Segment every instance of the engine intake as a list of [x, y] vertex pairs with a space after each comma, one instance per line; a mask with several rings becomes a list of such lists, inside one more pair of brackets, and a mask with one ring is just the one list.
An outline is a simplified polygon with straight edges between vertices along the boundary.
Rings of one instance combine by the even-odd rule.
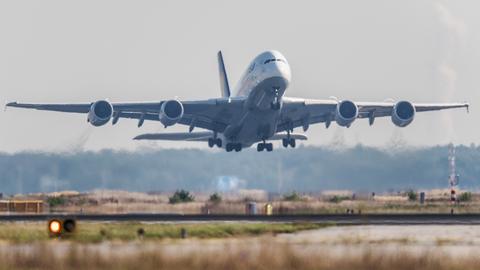
[[87, 121], [92, 125], [97, 127], [106, 124], [111, 118], [113, 114], [113, 107], [108, 101], [104, 100], [99, 100], [101, 101], [97, 101], [91, 105], [90, 112], [89, 110]]
[[181, 102], [176, 100], [170, 100], [162, 103], [160, 110], [159, 117], [160, 122], [166, 127], [169, 126], [176, 124], [183, 116], [184, 112], [184, 110], [183, 106]]
[[407, 101], [400, 101], [395, 104], [392, 111], [392, 115], [391, 117], [392, 121], [396, 126], [400, 127], [404, 127], [408, 125], [413, 121], [415, 114], [415, 108], [412, 103], [411, 103]]
[[338, 125], [345, 127], [346, 126], [350, 126], [355, 120], [358, 116], [358, 109], [357, 105], [353, 102], [348, 100], [344, 100], [337, 104], [335, 119]]

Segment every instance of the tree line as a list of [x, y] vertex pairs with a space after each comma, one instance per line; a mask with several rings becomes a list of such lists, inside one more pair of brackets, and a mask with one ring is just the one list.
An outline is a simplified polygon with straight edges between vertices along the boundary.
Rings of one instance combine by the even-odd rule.
[[[397, 150], [381, 149], [359, 145], [355, 147], [339, 150], [326, 147], [301, 147], [294, 149], [277, 149], [270, 153], [258, 153], [251, 148], [239, 153], [226, 153], [222, 151], [211, 151], [195, 149], [167, 149], [131, 152], [108, 150], [95, 152], [58, 153], [24, 152], [12, 154], [0, 153], [0, 168], [1, 192], [5, 194], [47, 192], [66, 190], [86, 191], [96, 189], [122, 189], [132, 191], [173, 191], [181, 189], [209, 192], [217, 190], [221, 180], [230, 177], [240, 179], [241, 185], [234, 188], [264, 189], [273, 192], [288, 192], [293, 190], [301, 192], [337, 189], [346, 189], [358, 191], [377, 192], [393, 190], [442, 188], [448, 187], [448, 146], [440, 146]], [[460, 184], [461, 188], [476, 189], [480, 175], [480, 147], [472, 146], [457, 146], [457, 169], [460, 176]]]

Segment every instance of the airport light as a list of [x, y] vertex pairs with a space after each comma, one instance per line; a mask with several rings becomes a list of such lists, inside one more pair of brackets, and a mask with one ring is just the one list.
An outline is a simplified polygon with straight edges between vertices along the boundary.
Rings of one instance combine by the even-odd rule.
[[75, 231], [76, 226], [76, 222], [75, 219], [71, 218], [68, 218], [64, 219], [53, 219], [49, 220], [48, 224], [48, 228], [50, 236], [53, 237], [58, 237], [73, 234]]
[[62, 229], [61, 222], [61, 221], [54, 219], [49, 221], [49, 226], [48, 224], [49, 232], [52, 234], [60, 234]]
[[67, 233], [72, 233], [74, 232], [76, 227], [76, 223], [74, 219], [65, 219], [63, 223], [64, 232]]

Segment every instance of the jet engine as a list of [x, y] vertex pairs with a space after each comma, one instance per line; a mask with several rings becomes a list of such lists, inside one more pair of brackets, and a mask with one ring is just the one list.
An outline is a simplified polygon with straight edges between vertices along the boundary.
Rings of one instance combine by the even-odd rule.
[[347, 126], [347, 127], [351, 125], [355, 120], [358, 116], [358, 109], [357, 105], [353, 102], [348, 100], [344, 100], [337, 104], [337, 106], [335, 116], [335, 120], [337, 124], [344, 127]]
[[177, 100], [169, 100], [164, 102], [163, 102], [160, 109], [159, 118], [160, 121], [165, 127], [173, 125], [177, 123], [183, 116], [184, 112], [184, 108], [181, 102]]
[[404, 127], [408, 125], [413, 121], [415, 114], [415, 108], [412, 103], [411, 103], [407, 101], [399, 101], [394, 105], [391, 118], [393, 123], [397, 126], [400, 127]]
[[111, 118], [113, 114], [113, 107], [108, 101], [104, 100], [99, 100], [101, 101], [97, 101], [91, 105], [87, 120], [90, 124], [97, 127], [106, 124]]

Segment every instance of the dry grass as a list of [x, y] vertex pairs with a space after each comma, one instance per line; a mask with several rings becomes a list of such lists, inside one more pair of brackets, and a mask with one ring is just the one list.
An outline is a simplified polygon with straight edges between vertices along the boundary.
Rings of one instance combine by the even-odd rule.
[[[287, 233], [307, 229], [313, 229], [320, 225], [304, 224], [271, 224], [251, 223], [187, 224], [123, 223], [119, 224], [105, 223], [79, 223], [79, 234], [66, 241], [55, 239], [47, 240], [44, 228], [34, 223], [0, 223], [0, 238], [9, 242], [0, 242], [0, 269], [118, 269], [123, 270], [136, 269], [207, 269], [211, 270], [222, 269], [244, 270], [283, 269], [330, 270], [345, 269], [372, 270], [389, 269], [393, 270], [408, 269], [416, 270], [477, 269], [480, 261], [474, 245], [479, 236], [469, 232], [476, 227], [467, 226], [456, 227], [446, 230], [441, 226], [425, 228], [421, 227], [410, 229], [400, 235], [390, 235], [401, 228], [394, 227], [372, 228], [368, 226], [348, 227], [341, 231], [336, 226], [314, 232], [274, 235], [283, 232]], [[10, 235], [21, 232], [22, 240], [29, 234], [40, 238], [35, 241], [8, 241]], [[180, 239], [180, 228], [187, 228], [189, 239]], [[139, 238], [135, 233], [140, 226], [145, 229], [145, 237]], [[431, 235], [425, 235], [426, 230], [436, 232], [432, 241]], [[107, 230], [106, 234], [99, 239], [99, 233], [101, 229]], [[471, 237], [473, 243], [469, 245], [465, 236]], [[331, 236], [333, 243], [324, 237]], [[244, 237], [253, 235], [262, 235], [257, 237]], [[453, 245], [458, 249], [447, 248]], [[424, 237], [417, 237], [419, 233]]]
[[[345, 213], [347, 209], [353, 209], [357, 212], [368, 213], [449, 213], [452, 207], [447, 190], [435, 190], [427, 192], [427, 201], [423, 206], [418, 202], [410, 202], [405, 194], [376, 195], [375, 197], [359, 194], [353, 200], [353, 194], [346, 191], [336, 191], [308, 195], [300, 194], [303, 200], [297, 201], [284, 201], [282, 196], [268, 200], [268, 196], [264, 191], [252, 190], [241, 190], [235, 193], [222, 193], [223, 202], [215, 204], [208, 202], [209, 193], [194, 193], [195, 201], [190, 203], [168, 204], [169, 193], [154, 194], [109, 190], [100, 190], [85, 194], [63, 193], [66, 204], [53, 207], [49, 210], [56, 212], [111, 213], [129, 213], [133, 212], [199, 214], [208, 212], [214, 214], [245, 214], [245, 203], [246, 199], [257, 201], [257, 213], [264, 213], [263, 206], [267, 203], [273, 204], [273, 213], [286, 214], [296, 214]], [[472, 201], [453, 206], [456, 213], [473, 213], [480, 212], [480, 198], [478, 194], [474, 194]], [[331, 201], [332, 196], [343, 196], [348, 199], [341, 200], [337, 202]]]
[[346, 254], [341, 257], [328, 255], [319, 250], [315, 254], [296, 252], [285, 244], [265, 244], [256, 249], [245, 247], [234, 249], [225, 248], [222, 252], [183, 252], [173, 255], [165, 252], [164, 247], [159, 246], [152, 250], [139, 247], [131, 252], [122, 254], [114, 252], [100, 252], [95, 248], [79, 245], [72, 245], [65, 247], [61, 256], [56, 252], [54, 246], [37, 244], [27, 252], [17, 249], [0, 251], [0, 269], [93, 269], [116, 269], [120, 270], [139, 269], [174, 269], [178, 270], [189, 269], [207, 269], [211, 270], [224, 269], [240, 270], [271, 269], [299, 269], [336, 270], [340, 269], [373, 270], [387, 269], [392, 270], [408, 269], [423, 270], [441, 270], [445, 269], [454, 270], [461, 270], [478, 269], [480, 259], [473, 257], [468, 257], [461, 260], [453, 260], [444, 254], [430, 252], [421, 254], [406, 253], [402, 252], [385, 254], [381, 252], [366, 251], [356, 255]]
[[334, 203], [322, 201], [279, 202], [273, 202], [274, 213], [291, 214], [323, 214], [327, 213], [332, 214], [345, 213], [346, 209], [353, 209], [357, 212], [360, 211], [365, 214], [372, 213], [429, 213], [449, 213], [453, 207], [456, 213], [480, 213], [480, 202], [463, 203], [461, 204], [452, 206], [448, 201], [428, 202], [422, 205], [416, 202], [400, 201], [345, 200], [338, 203]]
[[[260, 214], [264, 213], [263, 206], [268, 203], [273, 204], [273, 210], [275, 214], [306, 214], [345, 213], [347, 209], [353, 209], [357, 212], [368, 213], [450, 213], [452, 206], [449, 202], [429, 202], [423, 205], [418, 203], [403, 201], [359, 201], [346, 200], [339, 203], [335, 203], [322, 201], [299, 201], [295, 202], [279, 201], [272, 202], [262, 201], [257, 202], [257, 212]], [[139, 202], [133, 201], [129, 202], [119, 201], [103, 201], [97, 204], [70, 205], [55, 207], [53, 211], [76, 213], [80, 212], [87, 213], [169, 213], [194, 214], [205, 213], [205, 209], [209, 209], [211, 214], [245, 214], [245, 203], [227, 201], [216, 204], [201, 202], [196, 202], [175, 204], [171, 204], [164, 202], [152, 203], [154, 202]], [[469, 203], [453, 206], [456, 213], [476, 213], [480, 212], [480, 203]]]

